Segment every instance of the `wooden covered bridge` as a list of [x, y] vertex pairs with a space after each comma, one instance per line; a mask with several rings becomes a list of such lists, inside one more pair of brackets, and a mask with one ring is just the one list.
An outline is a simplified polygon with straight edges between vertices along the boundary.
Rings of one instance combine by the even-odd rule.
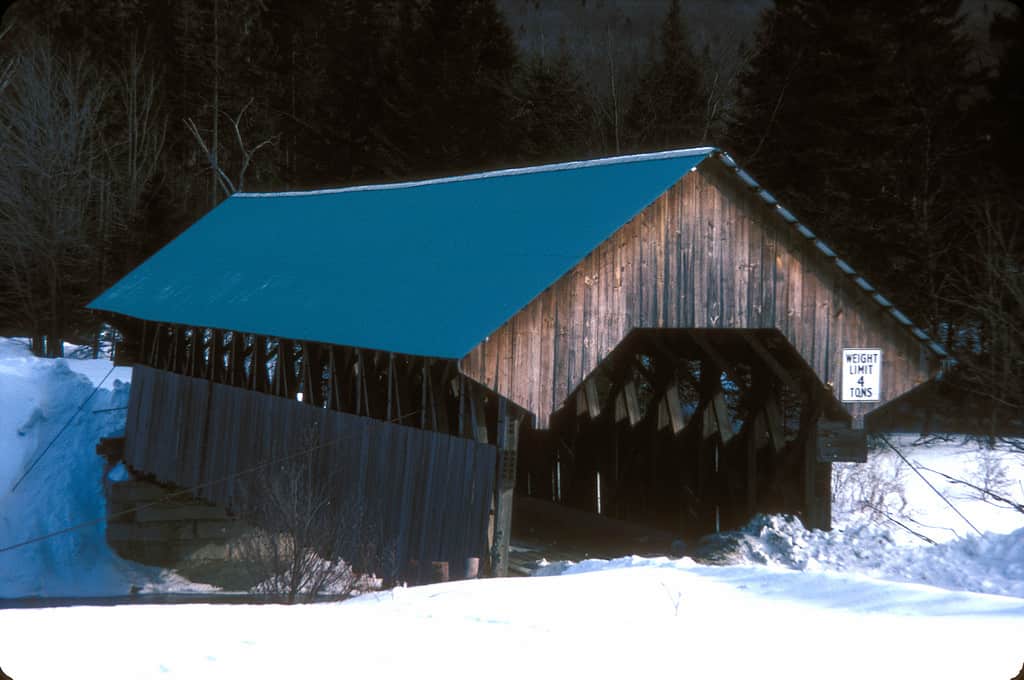
[[402, 573], [410, 564], [481, 557], [497, 575], [506, 571], [514, 492], [660, 528], [686, 538], [741, 525], [755, 512], [794, 512], [810, 527], [829, 527], [831, 462], [863, 459], [871, 411], [934, 377], [946, 353], [720, 150], [702, 148], [486, 173], [420, 182], [294, 193], [240, 194], [231, 197], [92, 303], [91, 308], [108, 313], [125, 338], [120, 357], [135, 363], [125, 450], [130, 466], [224, 506], [241, 510], [251, 492], [247, 480], [274, 460], [309, 455], [335, 483], [337, 507], [360, 508], [352, 538]]

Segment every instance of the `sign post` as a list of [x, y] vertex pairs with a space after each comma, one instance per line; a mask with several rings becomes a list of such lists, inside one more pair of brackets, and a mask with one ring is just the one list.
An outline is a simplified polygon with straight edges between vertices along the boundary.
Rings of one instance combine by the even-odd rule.
[[853, 348], [843, 350], [841, 392], [841, 402], [877, 402], [881, 400], [881, 389], [882, 355], [881, 349], [865, 349]]

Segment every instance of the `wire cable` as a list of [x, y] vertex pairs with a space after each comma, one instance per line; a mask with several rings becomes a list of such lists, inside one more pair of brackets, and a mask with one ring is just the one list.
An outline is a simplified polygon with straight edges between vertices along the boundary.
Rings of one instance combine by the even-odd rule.
[[28, 476], [59, 438], [67, 429], [82, 411], [86, 405], [98, 392], [108, 377], [113, 373], [115, 366], [112, 364], [110, 369], [100, 382], [96, 386], [92, 392], [79, 406], [71, 417], [50, 441], [44, 449], [33, 461], [11, 488], [11, 493], [15, 492], [24, 479]]

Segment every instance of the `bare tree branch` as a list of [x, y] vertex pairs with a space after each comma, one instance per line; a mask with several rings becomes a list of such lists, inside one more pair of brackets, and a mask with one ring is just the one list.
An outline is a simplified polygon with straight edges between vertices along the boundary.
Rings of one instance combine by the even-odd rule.
[[242, 130], [242, 120], [254, 101], [251, 97], [235, 116], [231, 116], [224, 111], [218, 112], [227, 118], [231, 124], [240, 157], [237, 176], [234, 180], [222, 166], [221, 161], [222, 155], [217, 152], [212, 143], [207, 143], [198, 127], [191, 118], [186, 118], [184, 123], [206, 157], [211, 168], [215, 173], [219, 185], [227, 196], [244, 191], [246, 176], [255, 154], [263, 148], [276, 142], [279, 135], [272, 136], [259, 142], [250, 149], [246, 147]]
[[1024, 504], [1016, 502], [1016, 501], [990, 489], [927, 467], [918, 463], [916, 467], [938, 475], [942, 477], [952, 484], [964, 486], [977, 492], [985, 499], [994, 504], [1006, 507], [1024, 514]]
[[82, 56], [59, 56], [47, 42], [40, 42], [23, 51], [11, 67], [8, 85], [12, 94], [0, 100], [0, 157], [4, 158], [5, 172], [0, 173], [0, 305], [17, 308], [20, 320], [31, 328], [34, 352], [42, 352], [42, 338], [46, 338], [45, 351], [50, 356], [61, 356], [70, 313], [85, 302], [97, 250], [94, 229], [98, 196], [107, 180], [101, 142], [102, 112], [110, 92], [106, 82], [89, 67]]
[[193, 136], [203, 152], [206, 156], [211, 169], [215, 172], [219, 184], [227, 196], [234, 194], [236, 190], [234, 185], [224, 171], [221, 169], [217, 160], [204, 140], [199, 130], [194, 121], [190, 117], [183, 120], [186, 127]]

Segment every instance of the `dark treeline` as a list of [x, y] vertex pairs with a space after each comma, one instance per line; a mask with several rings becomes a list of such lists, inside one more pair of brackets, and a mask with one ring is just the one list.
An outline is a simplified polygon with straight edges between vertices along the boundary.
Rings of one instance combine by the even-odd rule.
[[676, 0], [635, 52], [644, 55], [629, 79], [619, 78], [609, 51], [610, 79], [598, 84], [575, 63], [573, 44], [524, 54], [495, 0], [63, 0], [16, 0], [3, 17], [0, 49], [0, 331], [30, 335], [39, 353], [59, 354], [61, 338], [90, 338], [97, 325], [81, 305], [234, 191], [296, 189], [426, 177], [509, 166], [705, 144], [722, 146], [900, 307], [974, 367], [972, 388], [1003, 409], [1024, 409], [1024, 308], [1021, 159], [1024, 112], [1024, 2], [1008, 0], [992, 22], [989, 43], [981, 51], [964, 29], [959, 0], [868, 1], [842, 4], [823, 0], [778, 0], [764, 12], [751, 45], [699, 43], [705, 27], [688, 25]]

